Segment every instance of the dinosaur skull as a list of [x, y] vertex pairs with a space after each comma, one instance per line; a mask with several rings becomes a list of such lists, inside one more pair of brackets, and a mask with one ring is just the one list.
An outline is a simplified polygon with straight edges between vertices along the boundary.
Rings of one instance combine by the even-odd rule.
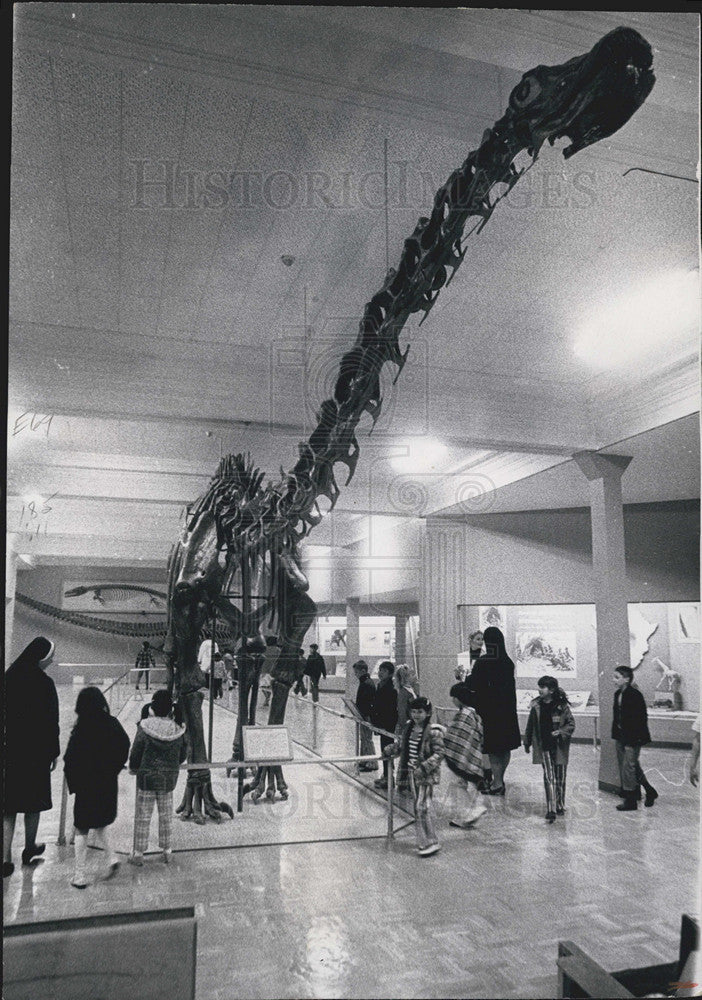
[[587, 53], [558, 66], [539, 66], [525, 74], [510, 95], [507, 118], [511, 118], [516, 132], [536, 150], [547, 139], [551, 143], [565, 135], [573, 141], [563, 152], [566, 159], [592, 143], [612, 134], [624, 124], [644, 102], [655, 82], [650, 44], [632, 28], [620, 27], [608, 33]]

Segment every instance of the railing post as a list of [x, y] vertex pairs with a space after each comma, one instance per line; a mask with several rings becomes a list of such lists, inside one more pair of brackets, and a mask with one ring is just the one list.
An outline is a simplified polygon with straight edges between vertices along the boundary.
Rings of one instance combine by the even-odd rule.
[[64, 774], [62, 785], [59, 826], [59, 830], [57, 843], [60, 847], [66, 845], [66, 837], [65, 833], [66, 829], [67, 804], [68, 796], [68, 788], [66, 779]]
[[394, 769], [392, 757], [390, 758], [388, 770], [387, 791], [388, 814], [387, 839], [388, 841], [392, 840], [394, 833]]
[[313, 702], [313, 750], [317, 750], [318, 734], [318, 704], [315, 702]]

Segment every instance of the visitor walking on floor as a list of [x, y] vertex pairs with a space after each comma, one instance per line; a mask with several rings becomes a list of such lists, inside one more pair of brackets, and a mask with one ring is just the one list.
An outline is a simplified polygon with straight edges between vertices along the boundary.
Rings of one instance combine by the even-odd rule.
[[308, 694], [304, 679], [307, 667], [307, 662], [304, 653], [304, 649], [299, 649], [297, 662], [295, 666], [295, 684], [292, 692], [296, 695], [301, 694], [304, 698]]
[[400, 755], [400, 768], [407, 771], [414, 800], [416, 840], [419, 856], [430, 856], [439, 851], [440, 847], [436, 833], [433, 800], [433, 789], [440, 781], [440, 766], [444, 756], [443, 726], [431, 723], [432, 705], [425, 697], [418, 697], [410, 703], [411, 721], [407, 724], [400, 740], [387, 747], [383, 754], [389, 756]]
[[226, 674], [223, 656], [218, 651], [214, 658], [214, 680], [213, 697], [220, 700], [223, 696], [223, 684]]
[[108, 827], [116, 820], [118, 796], [118, 775], [126, 763], [129, 752], [130, 740], [120, 722], [110, 714], [109, 707], [102, 691], [98, 687], [88, 686], [78, 694], [75, 709], [77, 720], [71, 733], [64, 759], [64, 771], [69, 792], [75, 794], [74, 813], [75, 841], [75, 870], [71, 885], [82, 890], [88, 885], [86, 870], [89, 829], [95, 830], [98, 843], [105, 853], [106, 871], [104, 878], [110, 878], [117, 872], [119, 862], [111, 844]]
[[186, 759], [185, 729], [171, 718], [172, 704], [171, 698], [166, 690], [158, 690], [152, 700], [153, 716], [145, 719], [140, 723], [129, 758], [130, 773], [137, 775], [137, 791], [134, 827], [134, 844], [133, 853], [129, 859], [130, 863], [141, 866], [148, 843], [150, 825], [155, 804], [158, 811], [158, 836], [164, 862], [168, 863], [171, 852], [171, 839], [173, 804], [172, 794], [177, 782], [179, 765]]
[[484, 790], [486, 794], [505, 795], [504, 775], [511, 757], [511, 751], [521, 744], [516, 704], [515, 665], [506, 652], [504, 636], [499, 628], [490, 625], [483, 633], [485, 653], [476, 660], [471, 675], [467, 680], [475, 694], [475, 705], [483, 724], [483, 739], [484, 753], [489, 756], [492, 773], [492, 784]]
[[[370, 723], [372, 718], [376, 689], [370, 677], [368, 665], [365, 660], [360, 659], [351, 666], [358, 681], [355, 704], [356, 708], [362, 719]], [[368, 726], [359, 725], [360, 739], [360, 756], [373, 756], [376, 752], [371, 730]], [[374, 771], [378, 770], [377, 760], [359, 764], [359, 771]]]
[[527, 754], [531, 748], [533, 764], [541, 764], [543, 768], [547, 810], [545, 819], [552, 824], [558, 815], [563, 815], [565, 810], [566, 776], [570, 743], [575, 727], [575, 723], [565, 691], [560, 688], [556, 679], [546, 674], [538, 680], [539, 696], [532, 700], [524, 738], [524, 748]]
[[149, 688], [150, 670], [155, 668], [155, 662], [152, 650], [148, 641], [144, 640], [142, 648], [137, 655], [134, 668], [138, 670], [136, 681], [136, 690], [139, 690], [139, 685], [143, 675], [145, 678], [145, 687], [148, 692]]
[[55, 645], [45, 637], [35, 637], [6, 671], [4, 682], [5, 736], [3, 822], [3, 879], [15, 871], [10, 854], [18, 812], [24, 814], [24, 849], [22, 853], [22, 865], [29, 865], [34, 858], [44, 853], [46, 844], [36, 842], [40, 813], [52, 809], [51, 782], [50, 772], [54, 770], [60, 753], [58, 699], [54, 682], [46, 672], [53, 660]]
[[306, 663], [305, 674], [310, 678], [310, 686], [313, 702], [317, 703], [319, 700], [319, 685], [321, 677], [326, 678], [327, 674], [324, 658], [318, 653], [318, 644], [311, 644], [309, 653]]
[[645, 789], [645, 806], [652, 807], [659, 794], [647, 780], [639, 762], [641, 747], [651, 741], [648, 725], [646, 704], [643, 696], [639, 689], [633, 685], [633, 670], [627, 666], [617, 666], [614, 672], [615, 691], [613, 709], [612, 737], [615, 741], [620, 775], [622, 803], [615, 808], [620, 811], [632, 811], [637, 809], [637, 802], [640, 797], [640, 785]]
[[[398, 695], [392, 680], [395, 670], [394, 664], [389, 661], [382, 661], [378, 668], [379, 683], [376, 689], [371, 718], [373, 725], [392, 734], [388, 736], [380, 735], [381, 754], [385, 748], [393, 744], [398, 717]], [[387, 789], [388, 785], [389, 773], [393, 765], [390, 759], [386, 758], [383, 762], [383, 777], [378, 779], [374, 783], [377, 788]]]
[[482, 756], [483, 729], [481, 720], [474, 707], [474, 693], [466, 683], [458, 683], [451, 688], [450, 696], [458, 711], [444, 734], [445, 760], [448, 767], [453, 773], [453, 780], [449, 788], [450, 797], [455, 800], [453, 813], [449, 825], [465, 828], [472, 826], [487, 811], [486, 807], [478, 803], [478, 784], [483, 775]]
[[393, 677], [393, 682], [397, 691], [397, 709], [398, 717], [396, 730], [398, 737], [402, 732], [406, 723], [410, 720], [409, 707], [410, 702], [418, 696], [418, 679], [412, 667], [407, 664], [398, 664], [395, 669]]

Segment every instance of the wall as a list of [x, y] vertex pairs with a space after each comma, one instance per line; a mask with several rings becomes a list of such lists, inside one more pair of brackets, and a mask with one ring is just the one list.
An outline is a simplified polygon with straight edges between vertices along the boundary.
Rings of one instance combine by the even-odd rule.
[[[15, 615], [12, 639], [11, 655], [13, 660], [30, 640], [37, 635], [45, 635], [56, 643], [56, 656], [51, 675], [58, 681], [70, 681], [70, 677], [63, 677], [60, 667], [61, 663], [124, 665], [124, 669], [133, 665], [143, 640], [96, 632], [40, 614], [17, 601], [15, 605]], [[18, 592], [60, 608], [64, 580], [109, 581], [144, 583], [156, 580], [163, 576], [165, 589], [165, 572], [149, 568], [95, 568], [71, 565], [58, 567], [41, 566], [34, 569], [18, 572], [16, 586]], [[80, 673], [88, 679], [103, 676], [105, 672], [84, 670]], [[156, 654], [157, 665], [163, 660]]]
[[[420, 667], [423, 690], [439, 705], [446, 701], [447, 678], [451, 678], [460, 640], [457, 605], [504, 604], [592, 604], [596, 595], [592, 567], [590, 511], [586, 508], [565, 509], [477, 515], [460, 522], [439, 518], [427, 518], [423, 544], [423, 566], [420, 602]], [[645, 505], [626, 505], [624, 517], [628, 585], [627, 600], [631, 603], [666, 601], [699, 601], [699, 500]]]
[[[636, 608], [656, 629], [648, 641], [648, 648], [636, 670], [635, 681], [649, 706], [653, 706], [655, 690], [663, 676], [654, 663], [656, 657], [681, 674], [682, 682], [681, 692], [684, 710], [696, 710], [700, 700], [699, 644], [679, 641], [675, 624], [676, 604], [643, 603], [630, 606], [630, 611]], [[591, 691], [590, 705], [598, 703], [598, 678], [596, 633], [594, 627], [594, 605], [572, 605], [570, 609], [577, 638], [576, 653], [576, 677], [555, 674], [565, 691]], [[478, 606], [459, 607], [459, 629], [462, 625], [463, 647], [466, 648], [467, 636], [478, 628]], [[514, 657], [516, 627], [516, 616], [508, 606], [504, 631], [507, 648]], [[516, 677], [517, 690], [535, 689], [538, 676], [529, 677]], [[541, 673], [555, 673], [544, 667]]]

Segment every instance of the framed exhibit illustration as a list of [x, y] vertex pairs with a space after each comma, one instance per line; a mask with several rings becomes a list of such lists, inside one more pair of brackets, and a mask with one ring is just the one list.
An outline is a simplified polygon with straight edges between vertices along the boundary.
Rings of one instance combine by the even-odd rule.
[[488, 626], [499, 627], [504, 633], [506, 622], [506, 606], [479, 606], [479, 627], [483, 632]]
[[343, 615], [317, 618], [317, 642], [320, 654], [324, 656], [341, 657], [346, 657], [346, 619]]
[[672, 621], [671, 634], [678, 643], [700, 643], [700, 603], [685, 602], [687, 603], [675, 603], [669, 605], [669, 617]]
[[539, 605], [535, 606], [521, 606], [516, 609], [514, 656], [517, 677], [537, 677], [544, 674], [572, 678], [577, 675], [577, 633], [575, 617], [570, 605]]
[[359, 631], [360, 635], [359, 652], [361, 657], [380, 657], [394, 660], [395, 638], [395, 618], [387, 615], [382, 617], [360, 617], [359, 622]]
[[628, 613], [630, 644], [630, 665], [632, 669], [637, 669], [642, 662], [644, 657], [649, 650], [651, 637], [655, 634], [659, 627], [660, 622], [652, 616], [651, 612], [657, 613], [657, 609], [662, 611], [662, 606], [647, 605], [645, 611], [638, 605], [631, 603], [628, 607]]
[[96, 613], [102, 615], [113, 613], [122, 614], [164, 614], [166, 610], [167, 593], [164, 581], [159, 581], [142, 583], [111, 581], [96, 582], [84, 579], [64, 581], [61, 599], [61, 608], [65, 610]]
[[538, 688], [531, 689], [520, 689], [516, 691], [517, 699], [517, 711], [528, 712], [530, 708], [531, 703], [534, 698], [538, 697], [539, 693]]
[[[590, 701], [591, 691], [576, 691], [568, 690], [567, 695], [570, 707], [572, 711], [576, 712], [587, 707]], [[540, 695], [537, 687], [532, 689], [518, 689], [516, 693], [517, 697], [517, 711], [528, 711], [532, 700]]]

